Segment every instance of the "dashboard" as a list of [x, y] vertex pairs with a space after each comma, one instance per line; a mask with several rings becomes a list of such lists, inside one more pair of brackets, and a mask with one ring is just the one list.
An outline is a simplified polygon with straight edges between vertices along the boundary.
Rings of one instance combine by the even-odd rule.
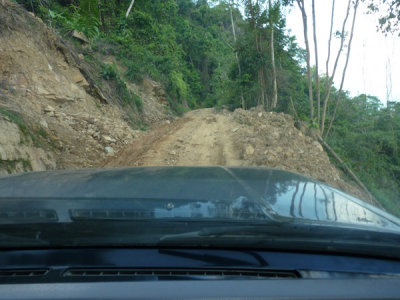
[[400, 299], [400, 261], [370, 257], [361, 257], [312, 253], [300, 253], [280, 251], [264, 251], [244, 249], [203, 249], [143, 248], [139, 249], [84, 248], [80, 249], [48, 249], [4, 250], [0, 252], [0, 299]]

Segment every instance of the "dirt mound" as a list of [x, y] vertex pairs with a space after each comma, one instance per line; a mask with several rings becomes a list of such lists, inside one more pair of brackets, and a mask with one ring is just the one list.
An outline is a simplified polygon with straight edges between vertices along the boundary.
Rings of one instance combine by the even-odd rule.
[[211, 165], [234, 166], [261, 166], [284, 169], [304, 174], [353, 194], [361, 198], [365, 198], [360, 189], [344, 181], [341, 172], [329, 162], [329, 158], [320, 144], [311, 137], [296, 128], [293, 118], [289, 115], [266, 112], [261, 109], [254, 109], [247, 111], [239, 109], [232, 113], [227, 111], [217, 112], [213, 109], [202, 109], [187, 113], [184, 117], [170, 124], [165, 123], [157, 129], [144, 135], [137, 141], [128, 146], [114, 157], [108, 159], [100, 166], [156, 166], [163, 165], [186, 166], [207, 166]]
[[317, 140], [312, 137], [312, 131], [300, 126], [301, 130], [297, 128], [294, 119], [289, 114], [266, 112], [260, 108], [256, 108], [249, 111], [238, 109], [233, 114], [233, 118], [239, 126], [232, 130], [236, 132], [235, 140], [235, 148], [240, 149], [241, 157], [248, 166], [265, 166], [287, 170], [307, 175], [313, 178], [329, 184], [353, 194], [359, 197], [368, 199], [359, 188], [349, 184], [342, 179], [343, 173], [332, 165], [327, 154], [322, 146]]

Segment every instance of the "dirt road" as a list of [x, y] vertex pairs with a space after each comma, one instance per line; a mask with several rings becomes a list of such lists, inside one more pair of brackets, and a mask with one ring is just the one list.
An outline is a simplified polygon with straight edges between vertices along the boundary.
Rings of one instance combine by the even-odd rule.
[[234, 149], [232, 137], [232, 127], [235, 124], [230, 114], [225, 113], [216, 113], [214, 109], [202, 109], [189, 112], [182, 118], [177, 120], [171, 124], [165, 123], [145, 136], [139, 141], [130, 145], [114, 157], [107, 160], [103, 166], [161, 166], [165, 165], [180, 166], [200, 166], [217, 165], [240, 166], [242, 162], [239, 158], [239, 154]]

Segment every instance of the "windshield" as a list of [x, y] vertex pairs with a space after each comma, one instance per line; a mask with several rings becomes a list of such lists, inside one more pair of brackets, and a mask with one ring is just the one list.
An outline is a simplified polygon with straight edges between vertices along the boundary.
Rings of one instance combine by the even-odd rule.
[[366, 251], [392, 253], [400, 246], [400, 88], [395, 83], [400, 80], [399, 39], [400, 0], [375, 1], [369, 0], [324, 1], [304, 0], [235, 1], [177, 0], [67, 0], [2, 0], [0, 7], [0, 248], [88, 246], [141, 246], [180, 245], [224, 247], [286, 247], [291, 243], [299, 249], [333, 249], [345, 251], [350, 244]]

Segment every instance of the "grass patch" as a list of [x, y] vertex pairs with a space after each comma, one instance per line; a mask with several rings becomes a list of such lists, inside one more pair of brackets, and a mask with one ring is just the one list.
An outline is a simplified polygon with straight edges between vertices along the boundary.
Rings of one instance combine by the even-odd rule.
[[26, 159], [6, 160], [1, 160], [0, 158], [0, 169], [5, 169], [10, 174], [17, 169], [18, 165], [22, 165], [23, 170], [26, 172], [34, 170], [33, 169], [30, 160]]
[[31, 141], [34, 147], [41, 148], [46, 148], [47, 142], [49, 136], [47, 132], [44, 128], [40, 127], [35, 127], [29, 126], [22, 116], [21, 114], [1, 108], [0, 109], [0, 114], [5, 116], [13, 123], [17, 125], [22, 134], [20, 141], [20, 144], [27, 144]]

